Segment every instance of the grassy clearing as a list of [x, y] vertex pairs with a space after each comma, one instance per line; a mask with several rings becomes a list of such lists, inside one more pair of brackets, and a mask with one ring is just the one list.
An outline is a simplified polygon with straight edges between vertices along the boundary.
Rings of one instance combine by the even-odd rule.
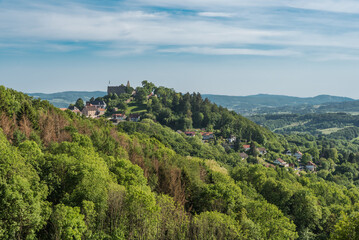
[[284, 126], [280, 128], [274, 129], [273, 131], [283, 130], [287, 128], [290, 128], [299, 126], [304, 125], [310, 121], [303, 121], [301, 122], [296, 122], [292, 123], [289, 125]]
[[128, 104], [128, 110], [126, 112], [127, 114], [134, 113], [140, 113], [145, 112], [147, 111], [146, 107], [147, 108], [146, 104], [142, 103], [132, 102]]
[[322, 134], [327, 135], [328, 135], [332, 133], [336, 132], [345, 128], [346, 127], [342, 128], [339, 128], [335, 127], [335, 128], [319, 129], [317, 130], [320, 131]]

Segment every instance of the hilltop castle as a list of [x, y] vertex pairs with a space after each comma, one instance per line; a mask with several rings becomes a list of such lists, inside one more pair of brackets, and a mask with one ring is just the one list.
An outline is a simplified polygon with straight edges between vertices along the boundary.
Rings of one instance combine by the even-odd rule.
[[126, 93], [126, 88], [129, 88], [130, 86], [130, 85], [129, 81], [128, 81], [126, 86], [125, 87], [122, 83], [120, 86], [108, 86], [108, 90], [107, 91], [108, 95], [110, 95], [110, 93], [115, 94], [115, 92], [118, 96], [124, 93]]

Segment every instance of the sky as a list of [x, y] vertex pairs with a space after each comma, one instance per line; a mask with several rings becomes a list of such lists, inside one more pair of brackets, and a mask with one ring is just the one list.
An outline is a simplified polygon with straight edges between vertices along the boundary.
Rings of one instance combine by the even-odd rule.
[[168, 0], [64, 0], [60, 1], [48, 0], [0, 0], [0, 84], [24, 92], [42, 92], [47, 93], [65, 91], [106, 91], [107, 85], [119, 85], [129, 80], [132, 86], [140, 85], [141, 81], [148, 80], [158, 85], [173, 88], [178, 91], [241, 96], [263, 93], [306, 97], [324, 94], [350, 97], [359, 99], [359, 19], [359, 1], [347, 0]]

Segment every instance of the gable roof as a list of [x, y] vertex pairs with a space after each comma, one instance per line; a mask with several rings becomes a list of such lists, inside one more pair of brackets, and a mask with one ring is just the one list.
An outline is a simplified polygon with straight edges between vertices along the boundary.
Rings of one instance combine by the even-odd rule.
[[206, 136], [213, 135], [213, 132], [201, 132], [202, 137], [203, 136]]
[[240, 153], [240, 155], [239, 153], [240, 157], [244, 158], [248, 158], [248, 155], [245, 153]]
[[314, 163], [310, 161], [311, 162], [309, 162], [305, 165], [309, 166], [313, 166], [315, 167], [318, 166]]
[[286, 163], [283, 159], [279, 158], [275, 160], [279, 162], [282, 163]]

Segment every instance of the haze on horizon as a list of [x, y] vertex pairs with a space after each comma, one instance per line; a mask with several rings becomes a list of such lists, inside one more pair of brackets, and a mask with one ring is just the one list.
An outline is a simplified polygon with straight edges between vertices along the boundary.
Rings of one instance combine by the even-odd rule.
[[214, 94], [242, 96], [261, 93], [308, 97], [324, 94], [350, 97], [358, 99], [359, 77], [359, 2], [351, 0], [314, 0], [310, 1], [298, 0], [180, 0], [165, 1], [161, 0], [105, 0], [100, 2], [92, 0], [59, 1], [31, 0], [2, 0], [0, 6], [0, 84], [25, 92], [93, 91], [105, 91], [109, 81], [114, 84], [126, 83], [128, 79], [135, 86], [145, 79], [183, 92], [187, 91]]

